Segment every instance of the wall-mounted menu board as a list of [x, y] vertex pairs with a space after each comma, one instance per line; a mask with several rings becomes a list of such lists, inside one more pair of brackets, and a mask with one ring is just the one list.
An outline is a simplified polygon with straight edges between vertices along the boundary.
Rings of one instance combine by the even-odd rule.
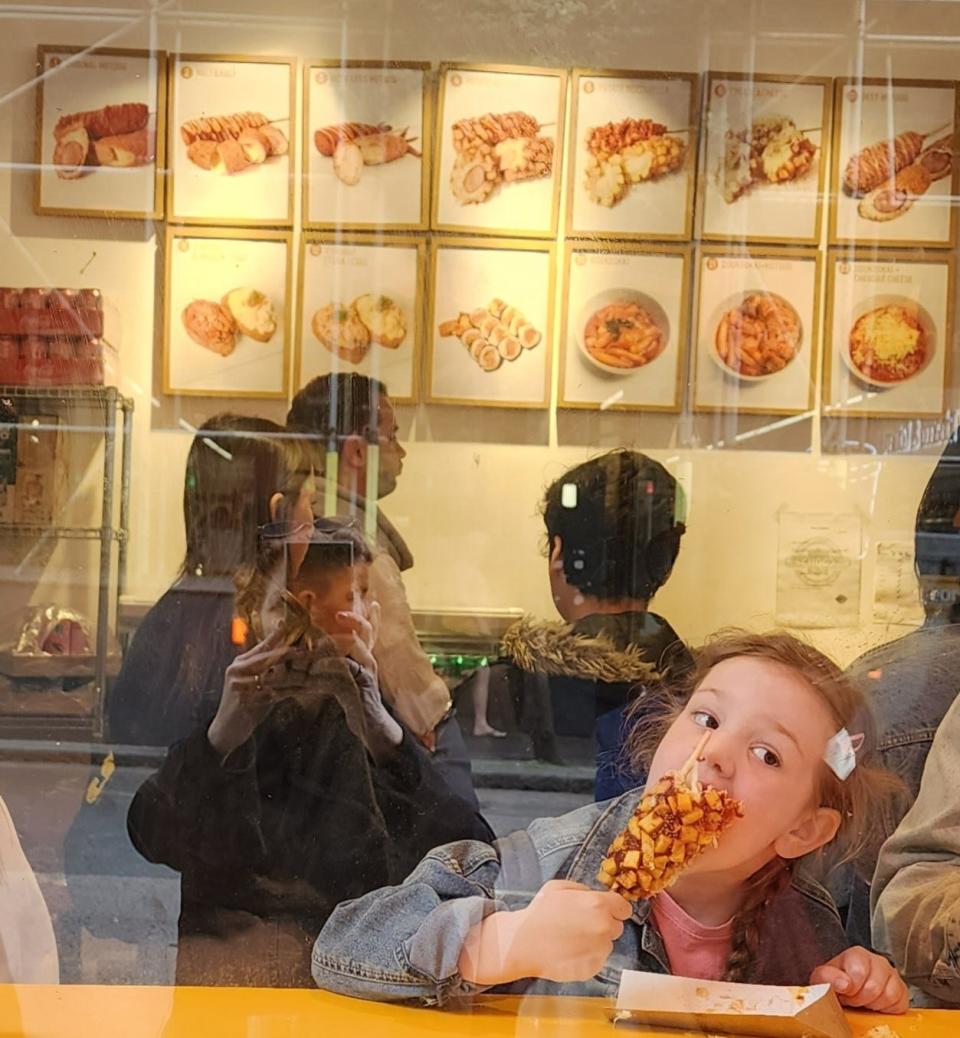
[[340, 227], [346, 229], [426, 229], [429, 215], [429, 166], [432, 138], [428, 64], [422, 63], [344, 62], [310, 62], [304, 72], [303, 223], [306, 228]]
[[257, 230], [168, 228], [165, 241], [165, 273], [163, 351], [163, 389], [168, 394], [220, 397], [281, 398], [287, 397], [290, 344], [290, 307], [292, 295], [292, 239], [290, 233]]
[[724, 249], [710, 246], [700, 250], [696, 311], [694, 410], [770, 414], [798, 414], [812, 409], [814, 401], [816, 361], [819, 339], [819, 256], [815, 250]]
[[165, 56], [159, 52], [55, 46], [38, 47], [38, 68], [35, 209], [38, 214], [102, 216], [111, 218], [158, 219], [163, 216], [163, 198], [158, 171], [164, 160]]
[[294, 200], [293, 153], [295, 141], [292, 124], [295, 108], [295, 63], [294, 59], [198, 55], [171, 56], [168, 71], [168, 164], [167, 217], [171, 222], [225, 226], [292, 226]]
[[572, 78], [572, 108], [566, 225], [568, 235], [623, 239], [689, 240], [692, 226], [697, 145], [698, 76], [678, 73], [574, 70]]
[[957, 85], [948, 81], [867, 79], [835, 81], [835, 132], [830, 233], [832, 242], [877, 245], [914, 245], [949, 248], [957, 239], [957, 206], [950, 203], [960, 183], [957, 166]]
[[442, 65], [440, 71], [435, 173], [433, 188], [433, 225], [436, 229], [528, 237], [553, 237], [557, 234], [567, 72], [518, 66]]
[[568, 243], [565, 259], [560, 371], [560, 406], [576, 408], [678, 412], [681, 404], [684, 355], [686, 351], [690, 252], [685, 247], [629, 244], [601, 245]]
[[828, 276], [827, 346], [824, 366], [824, 414], [868, 415], [874, 417], [908, 417], [942, 414], [956, 348], [953, 339], [954, 259], [942, 255], [891, 251], [852, 255], [837, 250], [830, 253]]
[[454, 238], [433, 242], [431, 255], [428, 380], [428, 399], [432, 402], [515, 408], [540, 408], [548, 406], [555, 270], [553, 243], [526, 243], [502, 239]]
[[703, 138], [703, 173], [700, 183], [701, 229], [703, 239], [803, 244], [816, 244], [819, 240], [826, 168], [825, 151], [830, 138], [830, 79], [713, 72], [707, 76]]
[[425, 238], [398, 236], [383, 240], [315, 234], [304, 236], [301, 243], [296, 385], [298, 389], [314, 377], [332, 372], [357, 372], [383, 381], [396, 402], [416, 402], [419, 378], [426, 247]]

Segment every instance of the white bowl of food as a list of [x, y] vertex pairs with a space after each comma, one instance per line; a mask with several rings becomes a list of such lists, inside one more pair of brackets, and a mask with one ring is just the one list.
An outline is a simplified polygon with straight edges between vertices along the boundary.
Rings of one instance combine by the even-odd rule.
[[862, 301], [854, 308], [847, 335], [836, 346], [847, 368], [858, 382], [875, 389], [888, 389], [916, 377], [931, 363], [937, 348], [936, 327], [929, 313], [916, 301], [900, 295], [876, 295]]
[[794, 361], [802, 348], [804, 332], [799, 315], [794, 307], [779, 294], [759, 289], [732, 294], [717, 306], [708, 325], [711, 336], [709, 351], [712, 360], [726, 376], [747, 383], [763, 382], [777, 375]]
[[606, 290], [593, 296], [581, 309], [574, 332], [579, 349], [587, 365], [606, 374], [621, 376], [629, 374], [651, 363], [664, 352], [670, 340], [670, 322], [661, 305], [649, 295], [636, 289], [620, 288]]

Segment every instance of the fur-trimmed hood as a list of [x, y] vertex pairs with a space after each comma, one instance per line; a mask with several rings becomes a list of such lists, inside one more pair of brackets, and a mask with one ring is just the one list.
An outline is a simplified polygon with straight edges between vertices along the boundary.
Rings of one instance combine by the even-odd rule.
[[586, 618], [573, 625], [524, 617], [509, 628], [502, 639], [502, 652], [524, 671], [552, 676], [567, 676], [608, 683], [659, 681], [664, 677], [666, 651], [675, 645], [674, 654], [689, 655], [668, 623], [652, 613], [640, 614], [611, 614]]

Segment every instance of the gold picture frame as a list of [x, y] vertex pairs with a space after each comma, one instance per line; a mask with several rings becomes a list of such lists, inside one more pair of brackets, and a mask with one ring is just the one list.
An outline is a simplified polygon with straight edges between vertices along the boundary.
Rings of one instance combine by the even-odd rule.
[[[701, 135], [697, 193], [697, 234], [703, 242], [740, 242], [745, 244], [768, 245], [815, 246], [820, 244], [828, 172], [830, 165], [833, 140], [831, 78], [799, 75], [757, 74], [709, 70], [704, 77], [703, 102], [700, 125], [705, 128]], [[820, 156], [813, 221], [814, 231], [808, 236], [763, 235], [753, 234], [734, 237], [727, 233], [705, 231], [706, 209], [706, 194], [710, 172], [708, 168], [710, 139], [708, 130], [711, 100], [716, 83], [727, 80], [737, 82], [763, 83], [820, 87], [822, 92], [820, 138]]]
[[[567, 181], [565, 212], [565, 237], [583, 240], [646, 241], [690, 242], [693, 233], [699, 144], [700, 77], [697, 73], [583, 68], [574, 68], [571, 74], [570, 130], [568, 138]], [[689, 110], [687, 116], [688, 147], [683, 170], [686, 180], [683, 230], [677, 233], [651, 231], [605, 230], [581, 230], [574, 227], [575, 193], [583, 187], [578, 184], [576, 174], [580, 132], [580, 85], [583, 80], [605, 79], [613, 79], [687, 82], [690, 89]]]
[[[172, 396], [243, 399], [289, 399], [292, 346], [293, 234], [291, 230], [273, 230], [247, 228], [168, 225], [165, 232], [163, 261], [164, 273], [162, 305], [162, 389], [164, 394]], [[191, 389], [172, 385], [170, 375], [172, 315], [172, 281], [174, 244], [179, 239], [193, 239], [284, 243], [285, 248], [286, 268], [283, 276], [284, 296], [282, 315], [284, 335], [281, 388], [274, 391], [232, 389], [222, 390], [205, 388]]]
[[[168, 126], [167, 149], [168, 163], [166, 191], [167, 222], [183, 226], [235, 227], [292, 229], [294, 225], [295, 182], [297, 166], [296, 147], [298, 134], [295, 126], [298, 59], [292, 57], [237, 55], [203, 53], [170, 54], [167, 59], [167, 102]], [[279, 121], [289, 121], [288, 146], [289, 175], [287, 179], [287, 216], [275, 218], [255, 218], [183, 215], [176, 213], [176, 140], [177, 128], [174, 124], [176, 110], [177, 68], [191, 64], [215, 63], [249, 65], [286, 66], [289, 70], [289, 89], [288, 114]]]
[[[954, 305], [957, 283], [955, 255], [941, 251], [930, 251], [912, 248], [893, 250], [886, 248], [854, 248], [853, 247], [830, 247], [827, 253], [826, 289], [828, 325], [825, 329], [823, 356], [823, 402], [821, 410], [824, 417], [863, 417], [879, 420], [940, 416], [946, 411], [948, 390], [952, 385], [955, 372], [959, 370], [954, 343]], [[943, 320], [944, 324], [943, 337], [944, 362], [939, 409], [927, 411], [909, 410], [883, 411], [867, 408], [833, 406], [830, 402], [833, 396], [833, 362], [836, 347], [833, 324], [836, 302], [836, 264], [845, 260], [852, 265], [858, 263], [933, 264], [945, 267], [947, 274]]]
[[[530, 66], [453, 62], [445, 62], [440, 65], [437, 74], [437, 99], [434, 115], [434, 145], [432, 177], [431, 227], [436, 230], [460, 234], [475, 234], [502, 238], [543, 239], [556, 239], [559, 231], [564, 135], [568, 73], [566, 69]], [[439, 217], [441, 182], [444, 150], [444, 125], [447, 75], [458, 72], [474, 72], [556, 78], [558, 99], [557, 105], [552, 174], [553, 182], [550, 227], [543, 229], [523, 230], [510, 227], [499, 228], [441, 221]]]
[[[166, 81], [167, 53], [162, 50], [85, 47], [70, 45], [43, 44], [37, 47], [37, 79], [34, 153], [36, 166], [33, 185], [33, 207], [36, 215], [46, 215], [151, 221], [164, 219], [164, 191], [161, 171], [165, 169], [166, 149], [166, 106], [167, 94]], [[43, 183], [44, 86], [47, 74], [46, 66], [48, 55], [89, 55], [93, 57], [146, 59], [155, 63], [156, 73], [156, 90], [152, 106], [155, 112], [155, 134], [153, 172], [153, 204], [151, 209], [133, 209], [47, 205], [42, 202]], [[86, 106], [78, 101], [77, 110], [82, 111]]]
[[559, 375], [558, 408], [595, 411], [601, 408], [599, 403], [566, 399], [566, 364], [567, 352], [570, 348], [570, 314], [568, 305], [570, 297], [571, 267], [576, 253], [677, 257], [682, 260], [682, 281], [678, 309], [678, 326], [674, 336], [677, 346], [676, 366], [674, 376], [674, 398], [672, 404], [626, 403], [613, 403], [601, 409], [623, 412], [680, 413], [682, 409], [684, 383], [688, 361], [689, 319], [691, 292], [692, 246], [683, 244], [661, 245], [637, 242], [614, 243], [610, 242], [598, 243], [567, 240], [564, 251], [562, 291], [563, 306], [559, 347]]
[[[831, 191], [833, 195], [828, 224], [828, 241], [831, 246], [845, 246], [870, 249], [876, 247], [902, 250], [916, 248], [949, 250], [957, 247], [959, 228], [957, 206], [948, 199], [943, 203], [949, 207], [949, 227], [947, 240], [901, 239], [878, 239], [847, 237], [838, 234], [838, 207], [841, 195], [841, 144], [844, 126], [842, 115], [845, 90], [861, 87], [911, 87], [954, 90], [953, 115], [953, 131], [955, 136], [960, 130], [960, 84], [953, 80], [906, 78], [887, 79], [882, 77], [843, 77], [834, 79], [833, 155], [831, 165]], [[950, 173], [951, 196], [955, 199], [960, 189], [960, 169], [954, 160]]]
[[392, 235], [388, 238], [351, 234], [341, 235], [331, 231], [304, 232], [300, 237], [294, 371], [294, 392], [298, 391], [304, 384], [302, 368], [304, 346], [306, 254], [310, 246], [343, 245], [370, 248], [392, 248], [415, 249], [417, 269], [415, 296], [413, 311], [412, 346], [410, 362], [411, 394], [399, 395], [391, 391], [390, 397], [395, 403], [416, 404], [419, 399], [419, 386], [422, 367], [425, 299], [427, 284], [427, 235]]
[[[550, 382], [554, 340], [553, 336], [556, 298], [556, 243], [548, 240], [529, 241], [506, 238], [486, 238], [459, 236], [431, 240], [429, 246], [428, 302], [426, 332], [426, 384], [424, 399], [425, 403], [516, 410], [547, 410], [550, 402]], [[538, 402], [503, 400], [488, 398], [462, 398], [433, 394], [433, 380], [435, 361], [435, 339], [434, 330], [437, 323], [437, 272], [439, 252], [448, 249], [471, 249], [481, 251], [532, 252], [545, 254], [548, 258], [547, 277], [546, 318], [541, 344], [544, 350], [544, 376], [542, 384], [542, 400]]]
[[[777, 249], [762, 245], [732, 245], [726, 248], [716, 244], [707, 244], [697, 249], [691, 344], [691, 408], [694, 413], [726, 413], [752, 415], [772, 415], [795, 416], [807, 413], [813, 414], [816, 397], [816, 389], [822, 355], [822, 314], [821, 299], [822, 267], [821, 249], [793, 247]], [[804, 406], [732, 406], [698, 403], [697, 395], [701, 377], [701, 309], [703, 297], [703, 265], [712, 258], [794, 260], [801, 260], [813, 263], [813, 293], [811, 326], [809, 332], [809, 358], [804, 369], [807, 374], [807, 394]]]
[[[302, 228], [307, 231], [338, 229], [346, 231], [380, 231], [421, 232], [429, 229], [433, 152], [435, 144], [433, 130], [433, 80], [430, 62], [359, 60], [330, 60], [305, 61], [303, 77], [303, 111], [301, 168], [302, 196]], [[421, 71], [422, 75], [421, 94], [421, 153], [420, 220], [415, 222], [326, 221], [310, 220], [310, 178], [311, 138], [310, 89], [311, 75], [315, 70], [335, 69], [403, 70]]]

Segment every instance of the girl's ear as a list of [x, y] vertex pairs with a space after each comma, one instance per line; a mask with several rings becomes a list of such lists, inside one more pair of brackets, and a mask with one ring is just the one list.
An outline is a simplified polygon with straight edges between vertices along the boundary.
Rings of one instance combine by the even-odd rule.
[[549, 559], [550, 563], [555, 564], [560, 562], [562, 558], [562, 542], [559, 535], [555, 535], [552, 540], [549, 550]]
[[271, 497], [268, 504], [270, 518], [272, 522], [277, 522], [279, 515], [281, 506], [283, 502], [283, 494], [280, 492], [276, 492]]
[[793, 829], [779, 837], [774, 844], [774, 849], [779, 856], [785, 859], [797, 859], [827, 844], [834, 838], [841, 824], [840, 812], [832, 808], [818, 807], [807, 814]]
[[316, 600], [316, 596], [313, 591], [305, 589], [297, 592], [293, 592], [293, 596], [303, 607], [309, 611]]

